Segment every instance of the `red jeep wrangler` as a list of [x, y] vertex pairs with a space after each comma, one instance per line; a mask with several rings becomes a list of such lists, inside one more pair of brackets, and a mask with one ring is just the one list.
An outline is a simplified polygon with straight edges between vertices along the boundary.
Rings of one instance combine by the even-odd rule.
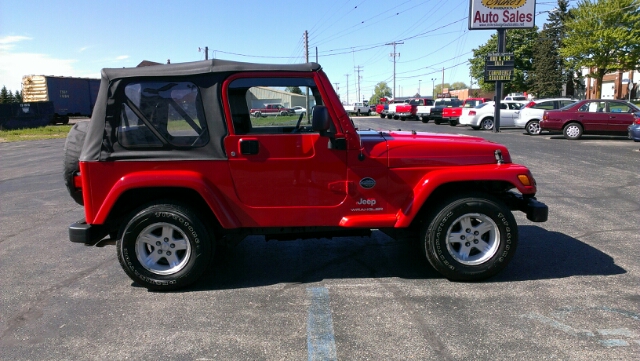
[[[365, 235], [376, 228], [392, 236], [409, 235], [418, 240], [429, 263], [448, 279], [470, 281], [485, 279], [501, 271], [515, 253], [519, 232], [511, 210], [523, 211], [531, 221], [542, 222], [547, 219], [547, 206], [535, 200], [536, 184], [528, 168], [513, 163], [506, 147], [476, 137], [396, 131], [358, 131], [344, 110], [325, 73], [318, 64], [270, 65], [211, 60], [198, 62], [134, 68], [104, 69], [98, 99], [90, 122], [78, 123], [70, 132], [65, 145], [65, 181], [72, 197], [84, 206], [85, 218], [69, 227], [70, 241], [91, 245], [116, 244], [118, 259], [129, 278], [150, 289], [171, 290], [195, 283], [211, 261], [216, 246], [236, 244], [248, 235], [263, 235], [268, 239], [289, 239]], [[280, 103], [306, 102], [313, 114], [287, 117], [256, 118], [249, 115], [252, 105], [279, 98]], [[281, 89], [298, 86], [307, 97], [293, 98]]]

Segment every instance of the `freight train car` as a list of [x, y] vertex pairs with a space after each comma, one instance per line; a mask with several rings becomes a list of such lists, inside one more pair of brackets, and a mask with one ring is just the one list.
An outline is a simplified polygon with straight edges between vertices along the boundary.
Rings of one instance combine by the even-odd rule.
[[54, 108], [54, 117], [51, 123], [60, 123], [67, 124], [69, 121], [69, 116], [83, 116], [90, 117], [95, 103], [100, 83], [99, 79], [53, 76], [35, 75], [28, 75], [23, 77], [22, 82], [22, 94], [24, 102], [31, 102], [52, 101]]

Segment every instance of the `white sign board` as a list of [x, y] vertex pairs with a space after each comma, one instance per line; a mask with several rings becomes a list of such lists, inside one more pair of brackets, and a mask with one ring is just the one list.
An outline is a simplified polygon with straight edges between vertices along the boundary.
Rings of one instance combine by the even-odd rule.
[[470, 30], [507, 29], [512, 29], [533, 28], [535, 25], [535, 0], [470, 0], [469, 27]]

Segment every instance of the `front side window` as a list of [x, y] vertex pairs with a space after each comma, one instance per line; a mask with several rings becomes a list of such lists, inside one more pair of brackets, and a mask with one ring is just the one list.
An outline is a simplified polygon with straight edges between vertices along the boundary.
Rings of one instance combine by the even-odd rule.
[[208, 141], [208, 135], [200, 93], [196, 85], [190, 82], [152, 81], [130, 82], [125, 86], [119, 124], [117, 131], [118, 142], [126, 148], [135, 148], [174, 147], [179, 148], [204, 146]]
[[236, 134], [260, 133], [265, 134], [284, 134], [305, 132], [310, 130], [311, 119], [315, 105], [324, 105], [323, 101], [314, 80], [309, 78], [243, 78], [232, 81], [227, 89], [233, 127]]
[[580, 112], [601, 113], [606, 111], [606, 103], [604, 102], [594, 101], [592, 102], [588, 102], [582, 105], [578, 110]]

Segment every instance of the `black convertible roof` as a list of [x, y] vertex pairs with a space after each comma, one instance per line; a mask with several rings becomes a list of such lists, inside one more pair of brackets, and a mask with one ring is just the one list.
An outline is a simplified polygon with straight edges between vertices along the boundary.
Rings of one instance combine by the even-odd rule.
[[170, 64], [165, 64], [133, 68], [106, 68], [102, 70], [102, 78], [109, 80], [141, 76], [179, 76], [221, 72], [276, 71], [306, 72], [319, 70], [322, 67], [316, 63], [288, 64], [267, 64], [249, 63], [215, 59], [193, 62]]

